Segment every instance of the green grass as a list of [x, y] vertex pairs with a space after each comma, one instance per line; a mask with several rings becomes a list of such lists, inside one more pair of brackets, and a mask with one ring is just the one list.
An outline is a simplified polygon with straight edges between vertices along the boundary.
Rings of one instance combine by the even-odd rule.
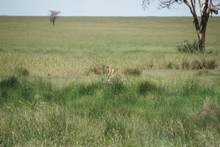
[[[217, 38], [220, 34], [219, 17], [213, 17], [208, 24], [207, 35], [207, 52], [203, 54], [184, 54], [178, 52], [177, 47], [185, 40], [195, 40], [196, 36], [191, 18], [185, 17], [181, 18], [127, 17], [60, 17], [55, 26], [51, 25], [46, 17], [0, 17], [0, 130], [0, 146], [218, 146], [220, 142], [220, 91], [220, 78], [219, 57], [220, 43]], [[116, 72], [113, 78], [109, 82], [105, 65], [112, 63], [115, 68]]]

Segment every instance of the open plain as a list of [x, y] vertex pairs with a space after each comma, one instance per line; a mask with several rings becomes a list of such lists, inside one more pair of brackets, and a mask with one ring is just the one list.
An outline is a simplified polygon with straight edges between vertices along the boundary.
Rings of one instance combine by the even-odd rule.
[[[205, 53], [181, 53], [177, 51], [177, 46], [181, 44], [186, 40], [192, 42], [197, 39], [192, 17], [59, 17], [53, 27], [47, 17], [14, 17], [0, 16], [0, 146], [218, 146], [220, 142], [220, 59], [220, 17], [210, 18], [207, 29], [206, 49]], [[107, 64], [112, 64], [115, 70], [113, 77], [108, 81]]]

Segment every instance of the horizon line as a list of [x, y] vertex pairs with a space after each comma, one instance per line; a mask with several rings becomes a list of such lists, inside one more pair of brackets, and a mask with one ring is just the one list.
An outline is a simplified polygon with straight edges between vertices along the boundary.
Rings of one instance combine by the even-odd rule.
[[[178, 15], [174, 16], [176, 15], [145, 15], [147, 16], [139, 15], [129, 15], [131, 16], [127, 15], [59, 15], [59, 17], [193, 17], [189, 15], [177, 16]], [[1, 16], [11, 16], [14, 17], [12, 16], [20, 17], [18, 16], [23, 17], [47, 17], [51, 15], [49, 14], [47, 15], [0, 15]]]

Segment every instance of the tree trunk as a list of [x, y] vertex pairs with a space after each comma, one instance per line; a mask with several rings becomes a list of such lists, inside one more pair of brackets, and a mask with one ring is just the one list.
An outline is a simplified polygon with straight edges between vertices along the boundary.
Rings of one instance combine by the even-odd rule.
[[205, 45], [206, 37], [206, 31], [209, 18], [209, 13], [206, 13], [201, 16], [201, 20], [199, 24], [199, 20], [197, 16], [197, 15], [194, 14], [193, 19], [194, 17], [195, 28], [197, 33], [199, 45], [199, 50], [200, 52], [204, 52], [206, 47]]
[[205, 50], [205, 46], [206, 36], [206, 31], [205, 30], [203, 31], [199, 31], [197, 32], [198, 36], [199, 47], [199, 51], [202, 52], [206, 51]]
[[201, 17], [200, 28], [198, 34], [199, 32], [198, 36], [199, 46], [200, 52], [204, 52], [206, 47], [205, 45], [206, 37], [206, 31], [209, 18], [209, 13], [204, 13]]
[[189, 8], [194, 20], [193, 22], [194, 22], [195, 27], [198, 37], [199, 46], [199, 50], [200, 52], [204, 52], [205, 51], [206, 31], [207, 26], [209, 18], [209, 17], [211, 10], [211, 5], [209, 4], [209, 0], [205, 0], [204, 4], [201, 3], [201, 0], [199, 0], [200, 9], [201, 17], [200, 22], [196, 13], [195, 0], [190, 0], [190, 4], [188, 1], [189, 0], [183, 0], [183, 1]]
[[[204, 52], [205, 51], [205, 47], [206, 31], [208, 22], [210, 13], [211, 11], [211, 5], [210, 5], [208, 0], [206, 0], [204, 4], [203, 10], [202, 10], [201, 15], [201, 19], [199, 27], [199, 32], [198, 36], [199, 46], [200, 52]], [[202, 8], [200, 5], [200, 8], [201, 10]], [[201, 1], [200, 0], [200, 4], [201, 5]]]
[[[194, 17], [194, 21], [195, 27], [197, 33], [199, 45], [199, 50], [200, 52], [204, 52], [205, 50], [206, 33], [207, 21], [208, 23], [207, 18], [205, 22], [205, 20], [201, 20], [200, 24], [199, 21], [199, 20], [197, 16], [198, 15], [194, 15], [193, 19]], [[204, 19], [203, 17], [202, 19]]]

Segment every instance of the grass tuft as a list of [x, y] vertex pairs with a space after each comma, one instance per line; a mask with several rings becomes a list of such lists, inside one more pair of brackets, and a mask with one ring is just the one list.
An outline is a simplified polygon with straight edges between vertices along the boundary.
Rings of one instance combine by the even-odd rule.
[[183, 60], [181, 64], [182, 69], [190, 69], [190, 64], [188, 60]]
[[137, 67], [138, 68], [126, 68], [123, 73], [127, 75], [138, 76], [140, 76], [142, 74], [142, 70], [141, 69]]
[[157, 86], [153, 83], [149, 81], [143, 81], [145, 82], [140, 82], [138, 86], [138, 91], [140, 94], [144, 94], [150, 92], [157, 92], [159, 90], [158, 86]]
[[178, 69], [179, 68], [178, 65], [174, 64], [176, 63], [170, 62], [169, 62], [166, 67], [168, 69]]
[[26, 77], [30, 75], [30, 72], [25, 68], [18, 68], [17, 72], [19, 76], [23, 76]]
[[89, 69], [86, 73], [86, 75], [90, 75], [88, 74], [92, 73], [96, 75], [103, 75], [108, 73], [107, 68], [108, 67], [104, 64], [98, 64], [94, 66], [89, 68]]
[[204, 58], [202, 59], [195, 59], [191, 61], [193, 62], [191, 62], [188, 60], [183, 60], [181, 64], [182, 69], [192, 69], [196, 70], [205, 69], [214, 69], [218, 67], [217, 61], [215, 59], [211, 59], [209, 60]]
[[214, 69], [218, 67], [217, 61], [215, 59], [211, 59], [209, 60], [205, 60], [203, 64], [205, 64], [205, 67], [208, 69]]
[[76, 85], [74, 88], [74, 90], [76, 94], [78, 97], [86, 95], [93, 95], [100, 86], [100, 83], [94, 83], [88, 84], [83, 83]]
[[5, 79], [0, 82], [1, 89], [10, 88], [14, 88], [18, 86], [19, 82], [17, 77], [13, 75], [14, 76], [11, 76]]

